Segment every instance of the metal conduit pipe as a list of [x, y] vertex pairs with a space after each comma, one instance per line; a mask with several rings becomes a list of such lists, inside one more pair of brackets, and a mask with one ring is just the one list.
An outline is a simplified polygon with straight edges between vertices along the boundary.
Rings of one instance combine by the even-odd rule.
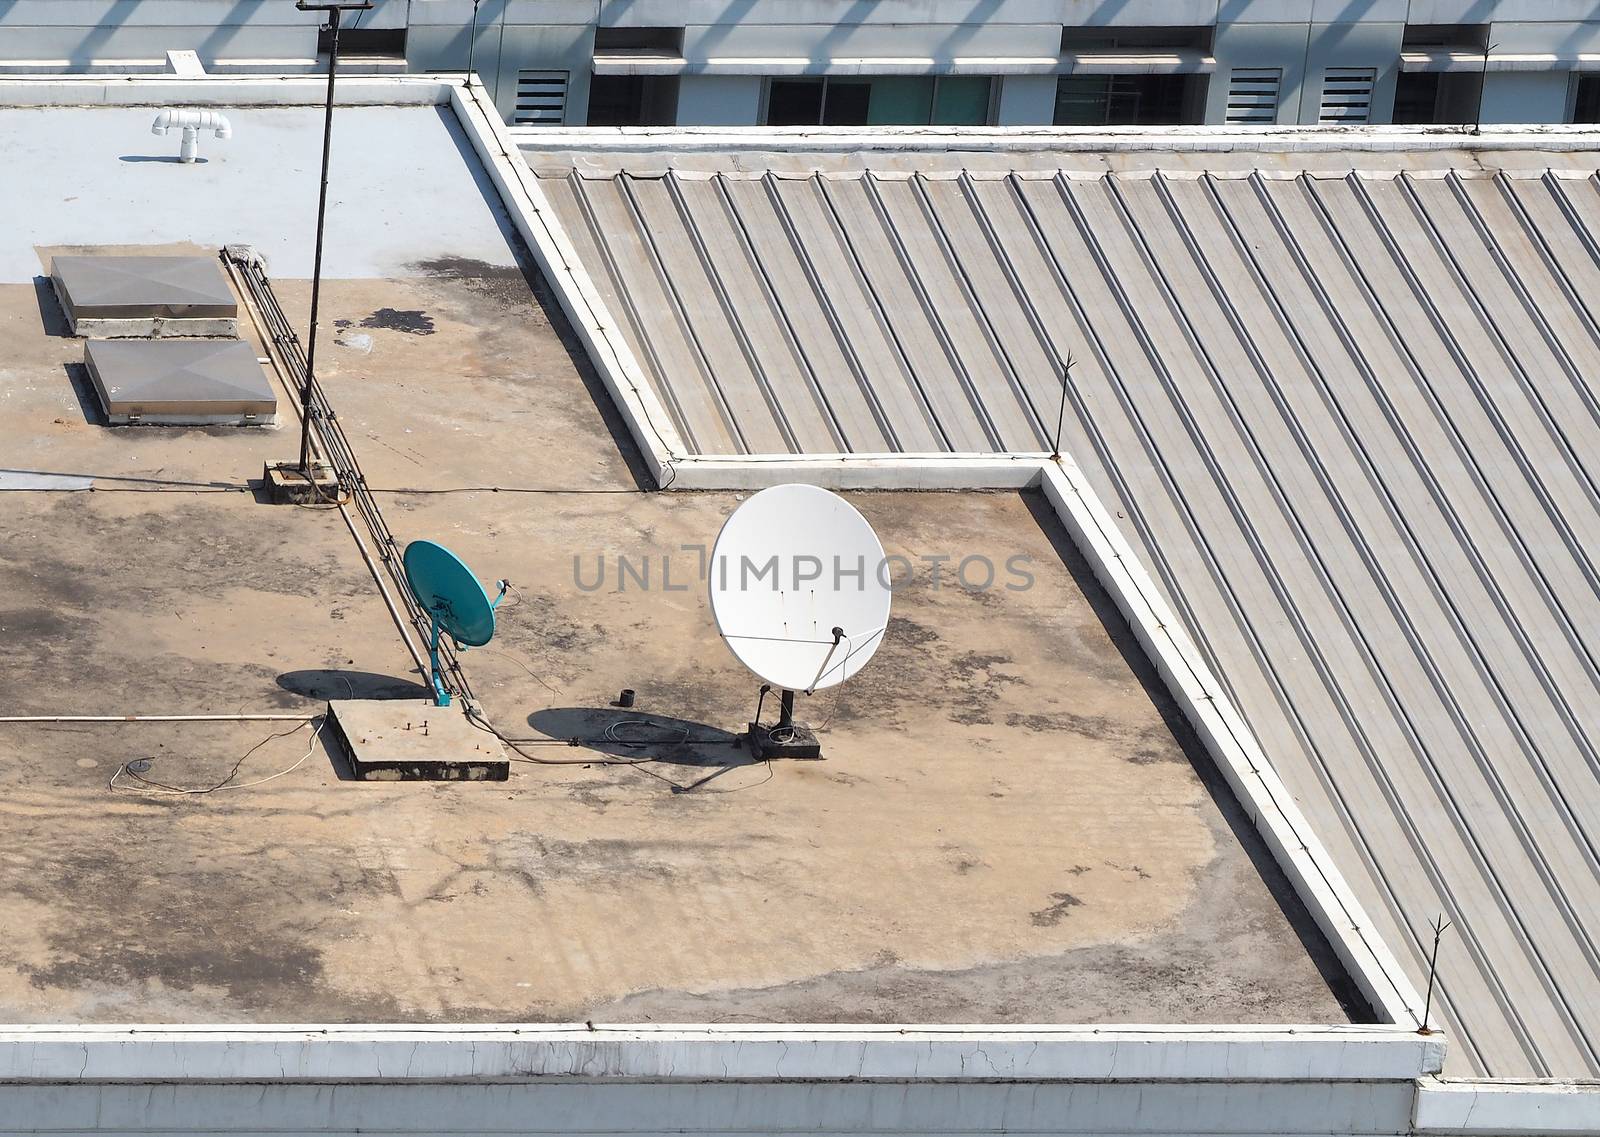
[[168, 715], [60, 715], [0, 716], [0, 723], [93, 723], [198, 722], [291, 721], [309, 721], [319, 716], [321, 712], [263, 713]]
[[[300, 404], [308, 400], [313, 421], [312, 443], [334, 469], [345, 496], [337, 507], [374, 579], [409, 654], [424, 678], [432, 674], [411, 631], [425, 638], [432, 620], [421, 610], [398, 568], [398, 545], [366, 483], [365, 475], [325, 393], [308, 373], [306, 356], [274, 293], [260, 258], [249, 256], [241, 246], [227, 246], [223, 253], [224, 262], [243, 281], [246, 306], [259, 329], [264, 322], [267, 338], [288, 372], [288, 380], [298, 396], [309, 384], [311, 399], [294, 399], [297, 411], [304, 411]], [[453, 651], [445, 644], [441, 649], [448, 676], [446, 681], [454, 693], [471, 697], [471, 691]], [[358, 514], [371, 537], [371, 548], [363, 539], [354, 522]], [[385, 570], [393, 590], [384, 581]]]
[[427, 677], [433, 672], [409, 633], [407, 622], [401, 614], [384, 581], [381, 570], [375, 562], [355, 525], [346, 504], [339, 504], [338, 510], [374, 580], [404, 644], [420, 672]]

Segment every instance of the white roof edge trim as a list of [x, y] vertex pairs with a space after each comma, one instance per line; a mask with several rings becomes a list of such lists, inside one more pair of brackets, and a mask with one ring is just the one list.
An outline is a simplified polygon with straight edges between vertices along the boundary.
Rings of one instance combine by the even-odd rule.
[[1141, 562], [1076, 464], [1064, 455], [1041, 466], [1041, 488], [1153, 662], [1291, 884], [1378, 1015], [1395, 1025], [1424, 1026], [1422, 1000], [1386, 943], [1377, 935], [1361, 904], [1275, 770], [1258, 741], [1174, 613], [1169, 608]]
[[658, 485], [669, 487], [675, 482], [674, 466], [687, 452], [687, 446], [651, 387], [631, 348], [578, 257], [536, 177], [527, 166], [482, 84], [475, 78], [470, 84], [449, 86], [447, 99], [500, 197], [514, 226], [528, 245], [542, 274], [552, 285], [558, 299], [619, 411]]
[[[195, 106], [324, 106], [326, 95], [326, 76], [315, 74], [218, 74], [214, 69], [206, 78], [188, 78], [168, 73], [26, 77], [0, 72], [0, 107], [17, 108], [61, 106], [160, 106], [173, 103]], [[450, 102], [450, 92], [463, 84], [459, 75], [340, 75], [335, 102], [341, 106], [410, 105], [438, 105]]]
[[1600, 1082], [1554, 1081], [1533, 1082], [1484, 1079], [1444, 1079], [1431, 1077], [1420, 1080], [1414, 1108], [1414, 1132], [1421, 1134], [1447, 1134], [1453, 1137], [1526, 1137], [1557, 1133], [1565, 1135], [1600, 1134]]
[[0, 1082], [45, 1081], [438, 1081], [638, 1080], [688, 1082], [874, 1081], [1300, 1081], [1412, 1081], [1439, 1068], [1444, 1041], [1390, 1028], [1358, 1027], [1117, 1028], [952, 1026], [947, 1028], [767, 1024], [736, 1029], [706, 1025], [369, 1026], [0, 1028]]
[[520, 146], [534, 152], [619, 152], [634, 151], [745, 152], [769, 149], [856, 152], [869, 149], [910, 152], [974, 150], [999, 153], [1020, 151], [1105, 152], [1168, 151], [1184, 153], [1225, 152], [1330, 153], [1530, 150], [1556, 152], [1600, 150], [1600, 128], [1593, 124], [1554, 124], [1521, 127], [1487, 126], [1479, 134], [1459, 126], [1225, 126], [1090, 128], [1026, 127], [971, 127], [955, 130], [939, 127], [864, 128], [762, 127], [588, 127], [582, 128], [512, 127], [510, 133]]
[[1218, 68], [1215, 58], [1196, 52], [1111, 53], [1085, 52], [1043, 56], [899, 56], [773, 57], [710, 56], [702, 58], [630, 55], [601, 53], [593, 56], [593, 72], [599, 75], [674, 74], [721, 76], [915, 75], [920, 76], [953, 75], [1001, 76], [1005, 75], [1211, 73]]

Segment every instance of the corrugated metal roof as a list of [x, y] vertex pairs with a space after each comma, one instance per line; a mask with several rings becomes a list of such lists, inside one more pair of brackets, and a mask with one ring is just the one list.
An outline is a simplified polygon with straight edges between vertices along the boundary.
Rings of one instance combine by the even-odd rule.
[[546, 188], [684, 436], [700, 453], [1048, 450], [1056, 419], [1063, 361], [1075, 357], [1064, 439], [1167, 592], [1418, 987], [1425, 986], [1431, 918], [1449, 917], [1435, 1001], [1453, 1032], [1451, 1069], [1504, 1076], [1600, 1074], [1600, 662], [1600, 397], [1600, 187], [1593, 176], [1453, 172], [1194, 175], [1191, 155], [1182, 174], [955, 171], [906, 172], [904, 155], [893, 172], [750, 173], [730, 158], [723, 173], [544, 172]]

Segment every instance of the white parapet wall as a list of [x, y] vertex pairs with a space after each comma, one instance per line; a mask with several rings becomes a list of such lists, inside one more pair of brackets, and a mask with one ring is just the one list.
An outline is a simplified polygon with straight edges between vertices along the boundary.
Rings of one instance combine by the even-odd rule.
[[621, 1026], [575, 1027], [43, 1027], [0, 1030], [0, 1133], [129, 1131], [169, 1134], [236, 1132], [414, 1134], [917, 1133], [1151, 1134], [1393, 1134], [1409, 1125], [1416, 1078], [1437, 1069], [1444, 1053], [1441, 1041], [1382, 1028], [1003, 1027]]
[[[1234, 152], [1321, 154], [1451, 151], [1516, 152], [1589, 152], [1600, 142], [1600, 129], [1593, 124], [1499, 125], [1475, 131], [1460, 125], [1269, 125], [1230, 126], [1226, 125], [1065, 128], [1048, 126], [942, 127], [882, 127], [864, 131], [822, 127], [763, 127], [760, 131], [766, 150], [855, 155], [869, 150], [917, 152], [982, 149], [990, 152], [1019, 154], [1034, 151], [1102, 155], [1109, 151], [1177, 153]], [[542, 150], [576, 153], [715, 153], [751, 148], [750, 131], [720, 127], [618, 127], [562, 128], [518, 126], [507, 128], [516, 141]]]
[[1419, 1134], [1483, 1137], [1571, 1137], [1600, 1135], [1600, 1082], [1531, 1082], [1426, 1078], [1419, 1084], [1413, 1128]]
[[[172, 105], [199, 107], [314, 106], [323, 103], [327, 82], [324, 75], [213, 75], [200, 79], [167, 74], [43, 76], [29, 77], [0, 73], [0, 107], [98, 106], [157, 107]], [[381, 105], [386, 106], [437, 105], [449, 102], [449, 89], [460, 80], [431, 76], [379, 76], [345, 75], [342, 69], [337, 88], [339, 106]]]

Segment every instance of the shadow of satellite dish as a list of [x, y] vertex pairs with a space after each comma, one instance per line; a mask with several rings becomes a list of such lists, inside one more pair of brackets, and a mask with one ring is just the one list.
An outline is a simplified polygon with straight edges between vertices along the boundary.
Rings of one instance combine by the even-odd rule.
[[743, 736], [700, 722], [651, 713], [604, 708], [567, 707], [542, 709], [528, 716], [528, 725], [554, 740], [571, 740], [575, 748], [589, 750], [600, 756], [629, 760], [643, 760], [690, 767], [732, 767], [758, 761], [742, 748]]
[[333, 669], [308, 669], [288, 672], [279, 675], [276, 680], [279, 687], [295, 695], [325, 701], [345, 699], [414, 699], [431, 697], [431, 690], [411, 680], [371, 672]]

